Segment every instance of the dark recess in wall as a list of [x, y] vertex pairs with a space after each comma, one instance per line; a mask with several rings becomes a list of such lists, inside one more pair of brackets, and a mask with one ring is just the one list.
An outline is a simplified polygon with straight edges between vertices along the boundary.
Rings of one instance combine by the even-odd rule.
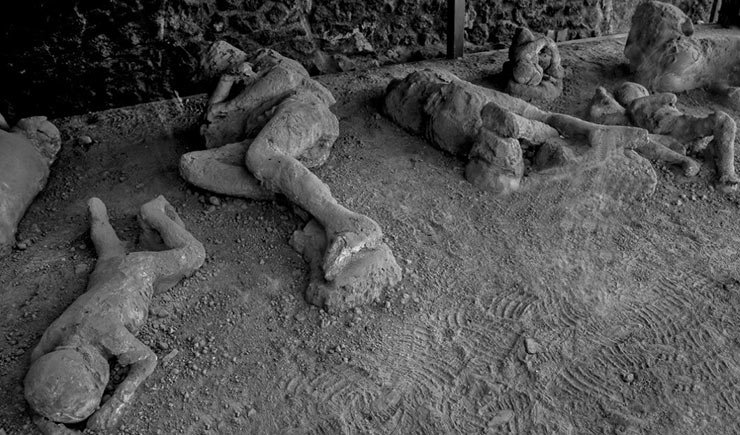
[[[223, 39], [249, 52], [264, 45], [298, 59], [314, 74], [366, 68], [372, 66], [444, 55], [446, 0], [117, 0], [29, 0], [15, 3], [16, 11], [0, 31], [0, 76], [4, 85], [0, 94], [0, 111], [12, 121], [24, 116], [43, 114], [54, 117], [87, 112], [208, 91], [209, 86], [198, 74], [199, 57], [203, 49], [215, 40]], [[626, 31], [637, 0], [466, 0], [466, 51], [506, 48], [516, 26], [523, 25], [559, 40], [602, 35]], [[695, 20], [707, 20], [713, 0], [673, 0]]]

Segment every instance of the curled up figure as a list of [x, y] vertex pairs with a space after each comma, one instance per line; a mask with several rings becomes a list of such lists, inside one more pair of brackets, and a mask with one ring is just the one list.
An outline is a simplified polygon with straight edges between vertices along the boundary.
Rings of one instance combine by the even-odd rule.
[[699, 150], [704, 143], [703, 138], [712, 137], [707, 146], [715, 162], [719, 182], [724, 188], [735, 189], [740, 181], [735, 173], [734, 162], [734, 152], [736, 132], [737, 128], [734, 120], [726, 112], [718, 111], [705, 116], [696, 116], [684, 113], [676, 107], [677, 98], [675, 94], [666, 92], [652, 94], [642, 85], [631, 82], [625, 82], [616, 88], [612, 94], [602, 87], [598, 88], [589, 108], [589, 116], [593, 122], [614, 125], [633, 125], [650, 131], [651, 149], [646, 149], [642, 154], [650, 158], [660, 158], [668, 162], [682, 165], [686, 176], [696, 175], [700, 168], [699, 163], [685, 155], [686, 149], [693, 144]]

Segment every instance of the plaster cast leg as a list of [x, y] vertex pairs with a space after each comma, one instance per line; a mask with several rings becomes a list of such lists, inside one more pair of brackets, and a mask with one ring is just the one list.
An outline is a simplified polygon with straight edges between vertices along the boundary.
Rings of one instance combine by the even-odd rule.
[[719, 111], [702, 118], [688, 115], [682, 115], [675, 131], [670, 134], [676, 138], [696, 139], [709, 136], [714, 136], [709, 146], [714, 158], [720, 183], [729, 188], [736, 188], [740, 181], [735, 172], [734, 162], [735, 140], [737, 127], [733, 119], [727, 113]]
[[693, 159], [687, 156], [677, 152], [663, 144], [669, 137], [661, 135], [656, 135], [650, 134], [649, 139], [646, 143], [642, 143], [633, 149], [644, 157], [652, 160], [656, 160], [678, 165], [682, 167], [685, 176], [690, 177], [694, 176], [699, 172], [701, 165]]
[[[611, 145], [614, 145], [628, 149], [636, 149], [645, 145], [648, 141], [648, 132], [640, 128], [625, 126], [607, 126], [590, 122], [568, 115], [553, 113], [548, 116], [547, 123], [556, 128], [564, 137], [579, 137], [587, 140], [591, 147], [596, 151], [607, 153], [614, 150]], [[605, 148], [605, 144], [611, 144], [609, 147]]]
[[90, 235], [97, 253], [98, 261], [116, 257], [122, 257], [125, 253], [124, 246], [117, 236], [109, 221], [107, 213], [107, 208], [101, 200], [97, 198], [91, 198], [88, 202], [88, 209], [90, 217]]
[[140, 212], [140, 219], [159, 233], [168, 250], [146, 254], [153, 256], [152, 261], [157, 273], [164, 282], [160, 287], [173, 285], [182, 278], [190, 275], [205, 262], [205, 251], [202, 244], [187, 230], [179, 216], [175, 210], [162, 195], [142, 205]]
[[257, 200], [266, 200], [274, 198], [274, 193], [262, 187], [257, 179], [245, 168], [244, 163], [251, 140], [225, 145], [221, 147], [187, 153], [182, 156], [180, 162], [180, 174], [189, 183], [206, 190], [225, 195]]
[[382, 233], [377, 223], [368, 217], [351, 211], [337, 203], [327, 186], [296, 159], [304, 150], [332, 143], [338, 135], [338, 122], [327, 106], [313, 96], [298, 94], [287, 99], [279, 105], [274, 115], [255, 139], [247, 153], [246, 162], [247, 168], [269, 188], [281, 192], [316, 218], [326, 230], [328, 245], [323, 264], [325, 278], [332, 281], [355, 254], [365, 248], [372, 248], [381, 241]]
[[498, 134], [503, 137], [519, 139], [524, 139], [533, 144], [541, 144], [545, 142], [550, 138], [559, 137], [560, 133], [554, 128], [547, 124], [535, 120], [531, 120], [514, 113], [502, 107], [495, 103], [487, 103], [481, 111], [480, 116], [484, 127]]

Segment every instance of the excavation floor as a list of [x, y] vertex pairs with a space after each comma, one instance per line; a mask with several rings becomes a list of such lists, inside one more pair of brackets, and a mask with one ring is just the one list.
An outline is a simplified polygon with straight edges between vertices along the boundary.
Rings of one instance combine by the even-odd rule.
[[[155, 297], [141, 339], [155, 350], [160, 362], [116, 433], [125, 434], [686, 434], [740, 434], [740, 228], [737, 221], [740, 197], [713, 189], [714, 171], [706, 161], [698, 177], [686, 178], [677, 170], [655, 163], [659, 186], [650, 198], [629, 195], [630, 179], [618, 182], [595, 173], [541, 183], [524, 182], [523, 191], [502, 199], [477, 190], [463, 179], [463, 163], [402, 130], [378, 112], [378, 100], [390, 78], [430, 64], [483, 84], [501, 68], [505, 52], [465, 57], [459, 62], [427, 62], [319, 78], [336, 95], [341, 134], [327, 163], [316, 171], [340, 202], [379, 221], [404, 273], [403, 282], [375, 303], [340, 315], [330, 315], [304, 302], [302, 294], [308, 280], [308, 266], [288, 244], [289, 236], [304, 223], [287, 201], [257, 202], [218, 197], [188, 187], [177, 175], [178, 156], [200, 147], [196, 125], [204, 104], [204, 96], [137, 106], [55, 120], [67, 140], [45, 191], [36, 199], [20, 226], [18, 239], [25, 244], [0, 262], [0, 435], [35, 434], [21, 391], [30, 351], [48, 325], [83, 291], [96, 257], [87, 233], [86, 200], [97, 195], [108, 205], [115, 229], [136, 248], [138, 206], [163, 193], [209, 252], [205, 267], [173, 289]], [[597, 85], [610, 87], [628, 77], [622, 52], [624, 37], [561, 45], [566, 74], [564, 95], [549, 108], [581, 116]], [[679, 107], [697, 115], [725, 109], [740, 123], [740, 114], [722, 107], [702, 90], [680, 95]], [[95, 142], [85, 148], [74, 139], [88, 134]]]

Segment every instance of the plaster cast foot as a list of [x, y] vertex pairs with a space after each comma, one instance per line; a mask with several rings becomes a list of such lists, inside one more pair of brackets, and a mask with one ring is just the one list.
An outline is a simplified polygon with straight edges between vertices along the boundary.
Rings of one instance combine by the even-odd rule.
[[330, 223], [330, 227], [326, 230], [329, 245], [324, 255], [323, 268], [325, 280], [331, 281], [337, 277], [354, 256], [364, 249], [372, 249], [380, 243], [382, 236], [382, 232], [378, 224], [368, 217], [351, 211], [346, 211], [344, 215], [335, 222]]
[[296, 231], [291, 238], [290, 243], [293, 248], [304, 256], [310, 266], [310, 281], [305, 293], [306, 300], [312, 304], [318, 306], [331, 313], [342, 311], [380, 299], [383, 289], [396, 285], [401, 279], [401, 272], [391, 251], [386, 244], [380, 242], [375, 247], [363, 249], [352, 257], [332, 281], [326, 281], [321, 265], [322, 257], [326, 244], [325, 232], [317, 221], [311, 220], [303, 230]]

